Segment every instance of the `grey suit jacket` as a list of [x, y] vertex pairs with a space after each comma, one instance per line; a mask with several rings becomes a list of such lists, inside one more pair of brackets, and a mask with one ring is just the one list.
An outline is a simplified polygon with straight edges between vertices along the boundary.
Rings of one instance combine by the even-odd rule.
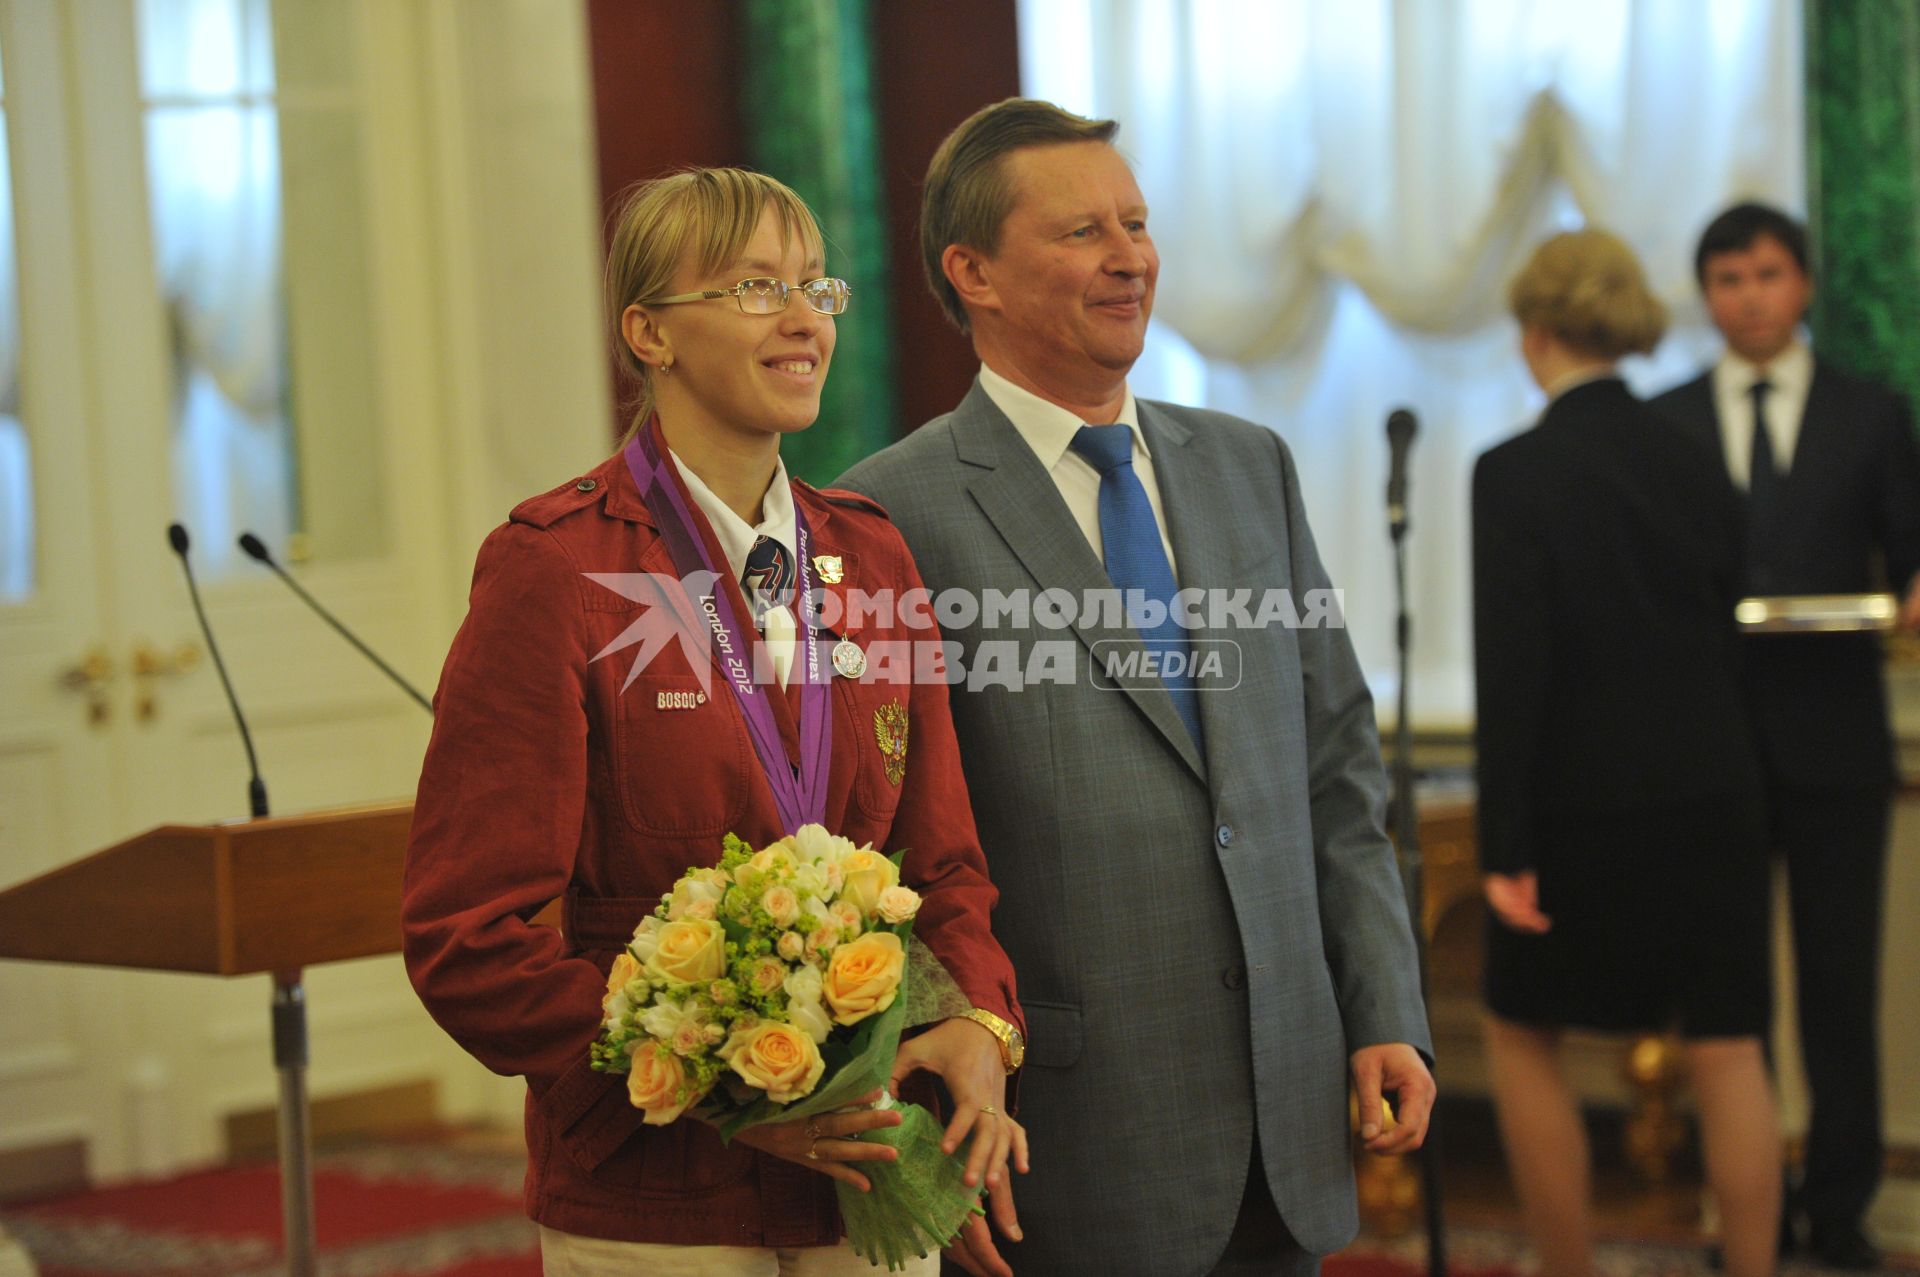
[[[1407, 1041], [1432, 1054], [1403, 891], [1383, 825], [1384, 787], [1371, 700], [1344, 628], [1207, 629], [1191, 637], [1240, 645], [1239, 685], [1199, 694], [1206, 745], [1204, 761], [1157, 681], [1122, 691], [1096, 685], [1089, 657], [1097, 644], [1139, 645], [1131, 630], [1081, 616], [1071, 631], [975, 623], [948, 630], [970, 671], [991, 643], [1071, 641], [1074, 677], [1037, 686], [953, 685], [953, 714], [977, 823], [1001, 899], [994, 928], [1015, 963], [1030, 1034], [1018, 1113], [1032, 1136], [1033, 1172], [1015, 1184], [1025, 1237], [1009, 1258], [1022, 1273], [1205, 1273], [1223, 1253], [1242, 1198], [1255, 1130], [1277, 1208], [1302, 1246], [1323, 1253], [1347, 1243], [1357, 1228], [1348, 1136], [1347, 1055], [1362, 1045]], [[1110, 580], [1039, 461], [977, 383], [957, 410], [854, 467], [840, 482], [885, 504], [932, 590], [1110, 590]], [[1288, 450], [1273, 432], [1224, 414], [1141, 400], [1139, 406], [1183, 587], [1262, 591], [1327, 589]]]

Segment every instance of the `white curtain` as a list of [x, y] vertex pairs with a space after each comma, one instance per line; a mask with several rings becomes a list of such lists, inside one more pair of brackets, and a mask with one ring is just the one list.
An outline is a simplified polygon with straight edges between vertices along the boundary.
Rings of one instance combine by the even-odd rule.
[[31, 457], [24, 426], [19, 417], [19, 315], [10, 158], [6, 136], [4, 111], [0, 111], [0, 603], [23, 600], [32, 592], [35, 574], [35, 523]]
[[1625, 370], [1643, 394], [1680, 381], [1717, 349], [1694, 292], [1691, 246], [1707, 219], [1737, 198], [1762, 198], [1798, 211], [1803, 201], [1799, 0], [1021, 0], [1023, 90], [1085, 114], [1115, 118], [1151, 209], [1150, 227], [1164, 259], [1152, 335], [1132, 382], [1137, 393], [1224, 409], [1274, 427], [1296, 451], [1319, 547], [1340, 587], [1362, 660], [1389, 715], [1394, 688], [1392, 571], [1383, 510], [1385, 415], [1402, 403], [1418, 411], [1422, 431], [1414, 455], [1410, 572], [1415, 645], [1414, 718], [1423, 725], [1467, 724], [1472, 712], [1468, 480], [1477, 453], [1529, 423], [1539, 408], [1502, 303], [1504, 282], [1545, 234], [1587, 221], [1610, 228], [1634, 244], [1677, 322], [1659, 353]]
[[176, 385], [174, 463], [175, 500], [214, 572], [235, 562], [234, 537], [252, 529], [273, 545], [283, 545], [293, 523], [294, 457], [286, 405], [286, 336], [281, 234], [281, 176], [270, 14], [267, 0], [141, 0], [140, 38], [149, 182], [157, 271], [175, 346]]

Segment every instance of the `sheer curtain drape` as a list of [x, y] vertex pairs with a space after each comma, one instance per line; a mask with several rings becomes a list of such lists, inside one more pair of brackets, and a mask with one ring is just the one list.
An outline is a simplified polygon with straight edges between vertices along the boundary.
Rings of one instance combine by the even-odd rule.
[[1545, 233], [1589, 220], [1618, 231], [1638, 249], [1677, 323], [1656, 357], [1626, 370], [1642, 392], [1675, 382], [1716, 348], [1693, 291], [1690, 246], [1717, 207], [1744, 196], [1802, 206], [1801, 36], [1798, 0], [1590, 0], [1567, 4], [1509, 0], [1397, 3], [1390, 0], [1021, 0], [1023, 89], [1084, 113], [1114, 117], [1147, 196], [1163, 266], [1150, 348], [1133, 375], [1136, 392], [1228, 410], [1275, 427], [1296, 451], [1321, 552], [1346, 595], [1348, 622], [1379, 695], [1393, 693], [1391, 568], [1382, 510], [1385, 414], [1402, 402], [1421, 414], [1412, 506], [1416, 716], [1435, 725], [1469, 720], [1472, 700], [1467, 480], [1477, 452], [1528, 423], [1538, 409], [1503, 308], [1503, 283]]
[[34, 494], [29, 442], [20, 414], [19, 371], [20, 366], [18, 296], [10, 156], [5, 128], [4, 96], [0, 96], [0, 603], [25, 599], [32, 591], [36, 568]]
[[286, 404], [286, 334], [281, 234], [281, 178], [271, 19], [268, 0], [141, 0], [140, 35], [149, 185], [157, 271], [174, 345], [176, 384], [174, 471], [176, 504], [215, 571], [236, 559], [234, 536], [249, 528], [279, 546], [293, 528], [294, 454]]

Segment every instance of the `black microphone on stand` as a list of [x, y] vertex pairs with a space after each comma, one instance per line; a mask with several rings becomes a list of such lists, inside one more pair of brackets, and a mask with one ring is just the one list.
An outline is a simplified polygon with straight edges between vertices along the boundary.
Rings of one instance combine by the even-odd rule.
[[1406, 532], [1408, 525], [1407, 509], [1408, 459], [1417, 430], [1417, 419], [1412, 411], [1403, 407], [1390, 412], [1386, 428], [1390, 449], [1390, 471], [1386, 498], [1391, 536], [1397, 543]]
[[203, 607], [189, 559], [190, 539], [182, 523], [174, 522], [168, 528], [169, 544], [181, 562], [198, 621], [230, 706], [244, 746], [251, 772], [248, 790], [250, 816], [260, 820], [269, 814], [267, 791], [259, 771], [253, 742]]
[[238, 545], [247, 555], [271, 570], [310, 608], [386, 675], [432, 715], [433, 711], [430, 701], [323, 606], [289, 573], [273, 558], [262, 541], [250, 531], [239, 535]]
[[[1407, 506], [1410, 451], [1418, 429], [1414, 412], [1404, 407], [1391, 411], [1386, 426], [1391, 455], [1386, 505], [1394, 558], [1397, 607], [1398, 686], [1391, 802], [1392, 824], [1406, 891], [1423, 995], [1429, 993], [1427, 946], [1421, 930], [1424, 890], [1423, 856], [1420, 848], [1410, 708], [1411, 630], [1407, 599], [1405, 538], [1409, 525]], [[1441, 1133], [1437, 1113], [1429, 1116], [1428, 1136], [1420, 1154], [1428, 1249], [1427, 1270], [1429, 1277], [1444, 1277], [1448, 1271], [1439, 1162]]]

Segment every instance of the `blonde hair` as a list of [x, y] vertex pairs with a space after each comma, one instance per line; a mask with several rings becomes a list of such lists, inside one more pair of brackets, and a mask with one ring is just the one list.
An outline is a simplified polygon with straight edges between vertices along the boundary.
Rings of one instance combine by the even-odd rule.
[[1114, 120], [1083, 118], [1044, 100], [1009, 98], [977, 111], [953, 130], [936, 150], [925, 176], [919, 229], [923, 270], [928, 284], [948, 318], [965, 334], [971, 325], [956, 291], [946, 278], [942, 258], [948, 245], [961, 244], [991, 255], [998, 250], [1002, 226], [1013, 205], [1015, 193], [1006, 173], [1005, 156], [1018, 149], [1082, 142], [1111, 143], [1120, 125]]
[[1666, 330], [1667, 310], [1649, 290], [1641, 264], [1631, 248], [1615, 235], [1595, 227], [1555, 235], [1541, 244], [1508, 287], [1510, 313], [1524, 327], [1539, 327], [1580, 353], [1613, 360], [1629, 353], [1651, 353]]
[[677, 271], [689, 261], [705, 276], [738, 259], [751, 240], [766, 209], [774, 210], [786, 245], [798, 235], [811, 253], [824, 259], [824, 239], [814, 215], [795, 192], [773, 177], [740, 168], [689, 168], [634, 184], [623, 192], [614, 213], [603, 283], [603, 302], [618, 367], [637, 387], [633, 394], [635, 410], [623, 440], [631, 439], [650, 417], [655, 406], [654, 369], [639, 359], [625, 341], [621, 322], [627, 307], [667, 294]]

